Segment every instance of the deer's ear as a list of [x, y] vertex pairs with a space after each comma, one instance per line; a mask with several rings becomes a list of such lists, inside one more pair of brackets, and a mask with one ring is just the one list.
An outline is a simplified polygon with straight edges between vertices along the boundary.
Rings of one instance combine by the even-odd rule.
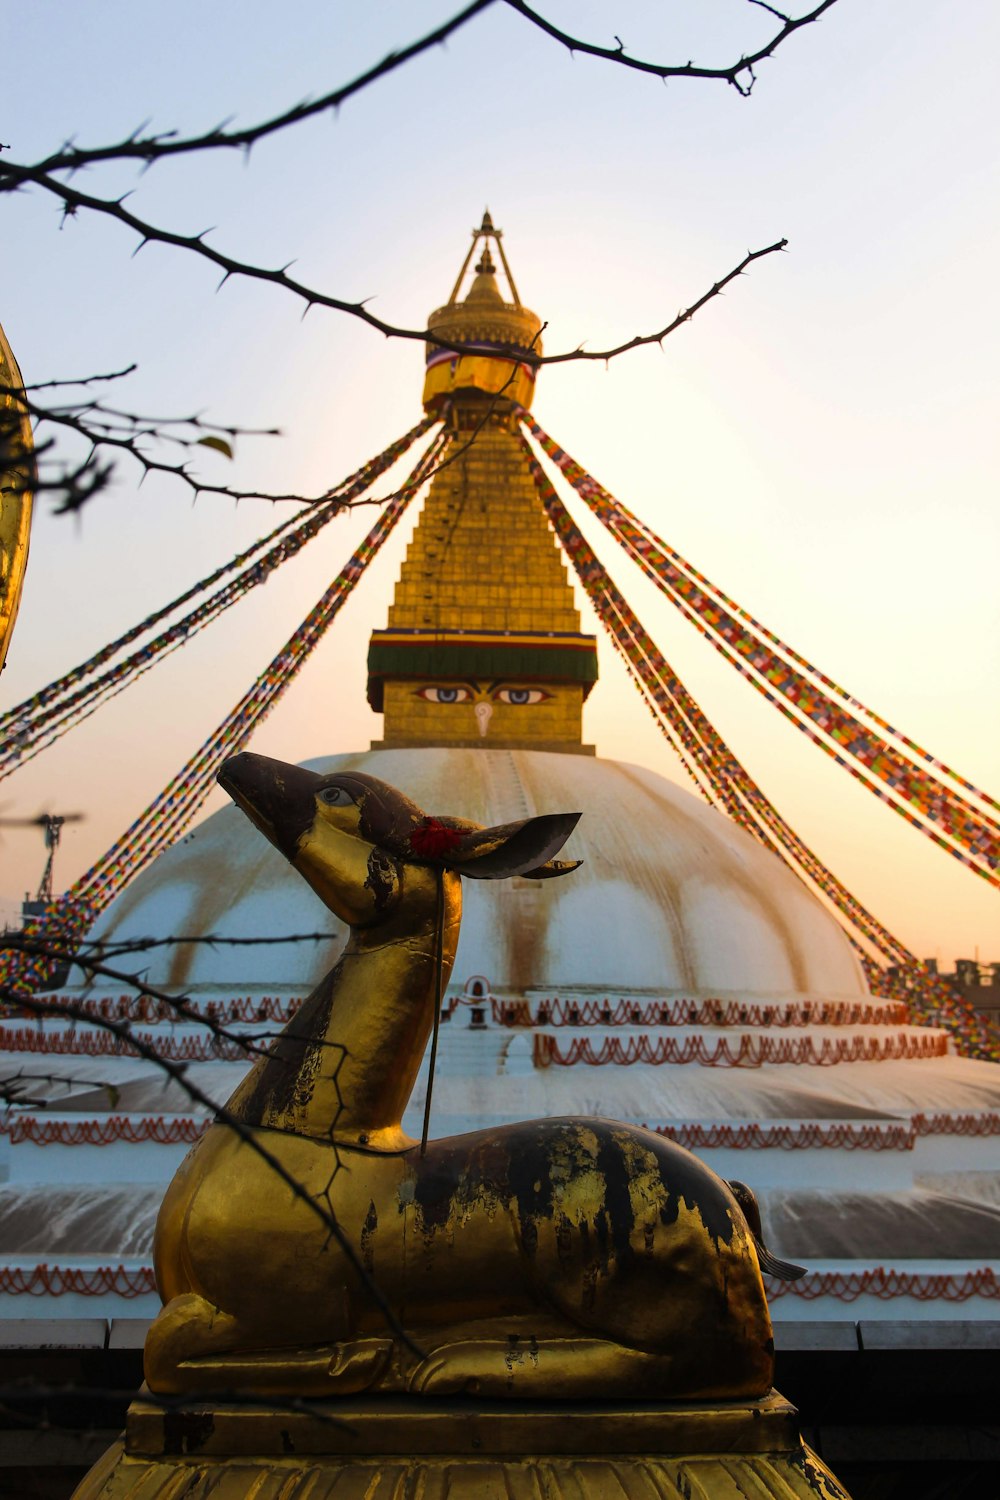
[[582, 865], [583, 860], [550, 860], [544, 864], [524, 873], [524, 878], [535, 879], [544, 879], [555, 878], [572, 872]]
[[499, 879], [523, 876], [546, 878], [567, 873], [580, 863], [553, 860], [578, 823], [580, 813], [543, 815], [517, 823], [462, 833], [440, 857], [440, 863], [472, 879]]

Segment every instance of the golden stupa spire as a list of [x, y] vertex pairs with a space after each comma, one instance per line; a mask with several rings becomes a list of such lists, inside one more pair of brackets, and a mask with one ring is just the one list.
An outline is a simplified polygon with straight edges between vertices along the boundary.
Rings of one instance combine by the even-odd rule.
[[[427, 343], [424, 408], [442, 413], [452, 436], [406, 555], [385, 630], [373, 632], [369, 657], [369, 702], [386, 717], [382, 746], [460, 745], [582, 751], [582, 703], [597, 676], [595, 637], [583, 634], [562, 555], [541, 506], [517, 436], [517, 408], [530, 406], [540, 347], [541, 320], [520, 302], [498, 231], [487, 210], [473, 238], [449, 301], [431, 315], [428, 330], [453, 348]], [[495, 246], [511, 298], [503, 298], [491, 247]], [[476, 251], [481, 250], [467, 294], [460, 295]]]

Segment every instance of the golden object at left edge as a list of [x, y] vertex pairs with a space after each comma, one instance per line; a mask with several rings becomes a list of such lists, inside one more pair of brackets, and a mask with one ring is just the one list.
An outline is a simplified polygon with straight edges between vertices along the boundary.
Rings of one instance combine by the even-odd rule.
[[34, 477], [33, 444], [30, 420], [8, 389], [23, 388], [22, 376], [4, 332], [0, 326], [0, 670], [3, 666], [17, 614], [28, 555], [33, 495], [29, 487]]

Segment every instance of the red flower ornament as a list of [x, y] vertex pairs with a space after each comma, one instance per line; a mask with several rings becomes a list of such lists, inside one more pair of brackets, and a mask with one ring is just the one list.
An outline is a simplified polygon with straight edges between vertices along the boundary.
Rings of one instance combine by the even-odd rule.
[[409, 839], [411, 849], [418, 858], [434, 859], [443, 857], [462, 842], [463, 835], [458, 831], [448, 827], [433, 817], [426, 817], [411, 832]]

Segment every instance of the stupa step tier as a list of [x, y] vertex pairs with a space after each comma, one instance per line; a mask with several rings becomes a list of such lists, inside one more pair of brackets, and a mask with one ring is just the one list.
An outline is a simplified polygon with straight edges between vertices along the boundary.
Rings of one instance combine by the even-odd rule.
[[[973, 1142], [985, 1142], [978, 1164], [995, 1162], [996, 1138], [1000, 1136], [1000, 1110], [983, 1112], [916, 1114], [906, 1119], [745, 1122], [689, 1121], [643, 1122], [649, 1129], [699, 1154], [715, 1151], [865, 1151], [908, 1154], [919, 1151], [926, 1165], [936, 1160], [933, 1146], [920, 1143], [962, 1136], [973, 1153], [980, 1150]], [[11, 1183], [58, 1179], [58, 1173], [68, 1170], [59, 1148], [74, 1150], [72, 1174], [79, 1181], [89, 1180], [86, 1162], [92, 1147], [106, 1153], [109, 1148], [139, 1146], [179, 1148], [181, 1155], [204, 1134], [212, 1122], [208, 1112], [178, 1114], [61, 1112], [55, 1109], [38, 1112], [14, 1106], [0, 1118], [0, 1180]], [[94, 1180], [128, 1180], [128, 1174], [112, 1168], [104, 1155]], [[137, 1181], [146, 1180], [136, 1152], [121, 1153], [122, 1166], [133, 1162], [127, 1173], [138, 1171]]]
[[[776, 1325], [794, 1331], [806, 1320], [959, 1318], [987, 1325], [1000, 1313], [1000, 1093], [991, 1066], [955, 1056], [943, 1031], [909, 1025], [901, 1004], [876, 997], [625, 992], [497, 993], [482, 974], [453, 989], [444, 1002], [431, 1132], [449, 1134], [534, 1116], [583, 1113], [639, 1123], [695, 1151], [721, 1176], [750, 1182], [761, 1203], [768, 1242], [774, 1252], [809, 1267], [800, 1282], [768, 1284]], [[205, 986], [178, 1001], [95, 990], [54, 997], [45, 1021], [10, 1014], [0, 1022], [0, 1063], [8, 1106], [0, 1117], [0, 1192], [6, 1235], [0, 1266], [0, 1311], [14, 1320], [101, 1318], [140, 1330], [159, 1308], [152, 1266], [152, 1233], [162, 1193], [187, 1151], [212, 1123], [210, 1104], [193, 1106], [189, 1088], [222, 1107], [254, 1060], [303, 1001], [300, 993], [274, 987], [238, 992]], [[427, 1081], [426, 1059], [404, 1124], [419, 1136]], [[184, 1063], [179, 1077], [165, 1077], [159, 1058]]]
[[[905, 1317], [995, 1319], [1000, 1299], [1000, 1266], [990, 1212], [1000, 1193], [1000, 1174], [996, 1169], [1000, 1111], [915, 1113], [906, 1118], [748, 1121], [660, 1120], [648, 1123], [660, 1133], [697, 1152], [719, 1175], [753, 1181], [773, 1249], [807, 1263], [808, 1273], [799, 1283], [768, 1282], [776, 1324], [861, 1316]], [[117, 1058], [103, 1081], [107, 1109], [87, 1108], [9, 1109], [0, 1122], [0, 1179], [4, 1201], [6, 1254], [0, 1261], [0, 1311], [14, 1319], [100, 1316], [151, 1318], [158, 1308], [152, 1264], [152, 1231], [163, 1190], [189, 1148], [212, 1123], [209, 1114], [115, 1111], [112, 1100], [129, 1088], [129, 1061]], [[964, 1194], [967, 1215], [982, 1219], [979, 1256], [950, 1254], [964, 1226], [940, 1211], [956, 1188]], [[228, 1093], [244, 1070], [237, 1064], [192, 1066], [192, 1083], [220, 1098]], [[66, 1075], [62, 1095], [72, 1107], [81, 1081]], [[961, 1150], [961, 1182], [951, 1181], [956, 1146]], [[876, 1254], [861, 1254], [861, 1241], [871, 1246], [875, 1224]], [[937, 1237], [925, 1231], [936, 1222]]]
[[[492, 1000], [490, 1007], [467, 1006], [469, 1030], [501, 1032], [507, 1040], [500, 1072], [575, 1066], [698, 1065], [709, 1067], [758, 1067], [765, 1063], [830, 1066], [841, 1063], [929, 1059], [947, 1054], [950, 1040], [944, 1030], [905, 1024], [893, 1004], [847, 1002], [815, 1007], [823, 1019], [807, 1022], [796, 1002], [755, 1007], [716, 1000], [640, 1004], [623, 1001], [596, 1005], [597, 1020], [583, 1023], [581, 1002], [555, 1000], [538, 1004]], [[93, 1003], [100, 1018], [116, 1023], [114, 1030], [68, 1017], [10, 1018], [0, 1020], [0, 1052], [54, 1056], [110, 1057], [124, 1054], [179, 1062], [250, 1061], [268, 1050], [283, 1022], [266, 1016], [241, 1019], [254, 1002], [205, 1004], [197, 1016], [155, 1021], [135, 1017], [136, 1004], [125, 998]], [[444, 1011], [448, 1020], [462, 1014], [457, 1001]], [[723, 1016], [722, 1021], [687, 1020], [691, 1016]]]
[[[766, 1002], [729, 997], [675, 996], [662, 998], [558, 996], [524, 998], [464, 993], [449, 997], [445, 1009], [449, 1020], [464, 1006], [470, 1010], [487, 1005], [491, 1022], [508, 1028], [622, 1026], [660, 1027], [695, 1026], [757, 1026], [792, 1027], [906, 1023], [908, 1014], [905, 1002], [878, 998], [815, 1001], [798, 997]], [[195, 994], [180, 999], [162, 1000], [128, 993], [95, 996], [51, 995], [45, 1000], [52, 1021], [63, 1011], [67, 1018], [175, 1024], [186, 1018], [202, 1018], [224, 1025], [266, 1022], [283, 1025], [298, 1011], [305, 997], [264, 994], [222, 999]]]

